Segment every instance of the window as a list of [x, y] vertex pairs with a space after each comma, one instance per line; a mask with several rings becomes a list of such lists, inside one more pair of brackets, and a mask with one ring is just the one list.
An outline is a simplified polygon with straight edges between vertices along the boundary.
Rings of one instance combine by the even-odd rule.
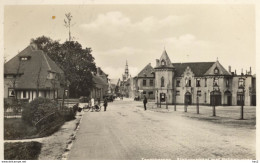
[[26, 98], [26, 91], [23, 91], [23, 98]]
[[185, 81], [186, 87], [191, 87], [191, 80], [190, 79], [186, 79]]
[[55, 73], [51, 72], [48, 72], [47, 79], [54, 79], [55, 77]]
[[146, 91], [143, 91], [143, 94], [146, 94]]
[[9, 91], [8, 95], [10, 96], [8, 97], [14, 97], [15, 94], [13, 89], [9, 89], [8, 91]]
[[226, 87], [229, 87], [229, 79], [226, 79]]
[[218, 86], [218, 80], [219, 79], [215, 78], [213, 80], [213, 86]]
[[26, 61], [30, 59], [32, 57], [28, 56], [22, 56], [24, 57], [20, 57], [21, 62], [22, 61]]
[[197, 92], [197, 96], [201, 96], [201, 90], [198, 90]]
[[180, 91], [176, 91], [176, 96], [180, 96]]
[[153, 91], [151, 91], [150, 90], [149, 95], [152, 95], [153, 93]]
[[207, 95], [206, 91], [204, 95], [205, 97], [205, 103], [207, 103]]
[[205, 87], [207, 87], [207, 78], [205, 78]]
[[196, 79], [196, 87], [200, 87], [200, 79]]
[[239, 86], [240, 87], [244, 87], [245, 83], [244, 84], [244, 79], [243, 78], [239, 78], [239, 84], [238, 82]]
[[153, 86], [153, 79], [150, 79], [150, 86]]
[[164, 77], [162, 77], [161, 80], [161, 87], [164, 87]]
[[143, 86], [146, 86], [146, 80], [144, 78], [143, 82]]
[[166, 64], [165, 60], [162, 60], [161, 63], [162, 66], [165, 66]]
[[219, 71], [217, 67], [214, 69], [214, 74], [219, 74]]
[[180, 80], [176, 80], [176, 87], [180, 87]]

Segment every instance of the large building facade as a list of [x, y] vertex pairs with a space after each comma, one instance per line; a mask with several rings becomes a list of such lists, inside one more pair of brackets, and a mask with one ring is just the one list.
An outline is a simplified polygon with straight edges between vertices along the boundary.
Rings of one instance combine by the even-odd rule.
[[[161, 59], [156, 59], [156, 65], [154, 69], [149, 63], [134, 79], [134, 87], [135, 95], [141, 98], [145, 96], [151, 99], [155, 99], [156, 103], [169, 104], [188, 104], [190, 105], [199, 103], [201, 105], [240, 105], [243, 100], [245, 105], [256, 105], [256, 76], [252, 74], [251, 69], [244, 74], [237, 75], [236, 72], [231, 72], [231, 66], [228, 71], [221, 65], [219, 61], [213, 62], [201, 62], [179, 63], [172, 63], [166, 51], [164, 50], [160, 58]], [[244, 94], [244, 97], [240, 96]]]
[[255, 89], [256, 87], [255, 76], [252, 75], [251, 69], [244, 74], [238, 75], [234, 72], [231, 72], [231, 66], [228, 72], [218, 61], [214, 62], [203, 62], [181, 63], [172, 63], [168, 56], [167, 52], [164, 50], [161, 56], [161, 58], [156, 60], [155, 75], [155, 84], [154, 91], [155, 89], [156, 102], [160, 102], [164, 104], [198, 104], [196, 103], [207, 105], [240, 105], [242, 101], [241, 94], [244, 94], [244, 105], [256, 105], [256, 96]]

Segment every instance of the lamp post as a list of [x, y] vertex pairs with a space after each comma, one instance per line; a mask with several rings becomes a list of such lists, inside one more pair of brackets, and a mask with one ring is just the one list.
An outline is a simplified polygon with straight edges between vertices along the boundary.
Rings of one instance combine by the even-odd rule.
[[168, 109], [167, 96], [168, 98], [168, 90], [167, 88], [167, 92], [165, 96], [166, 104], [166, 109]]
[[174, 94], [175, 96], [174, 109], [175, 112], [176, 110], [176, 90]]
[[240, 87], [239, 85], [240, 95], [240, 103], [241, 107], [240, 120], [243, 120], [244, 118], [243, 109], [244, 111], [244, 101], [245, 93], [245, 89], [243, 85], [241, 85]]
[[157, 88], [157, 109], [159, 104], [158, 101], [158, 92], [159, 94], [158, 90]]
[[197, 114], [199, 114], [199, 94], [197, 92]]
[[216, 105], [216, 96], [215, 92], [220, 90], [219, 89], [219, 88], [217, 84], [214, 84], [213, 87], [213, 100], [212, 98], [213, 102], [213, 115], [211, 116], [216, 116], [216, 107], [215, 109]]

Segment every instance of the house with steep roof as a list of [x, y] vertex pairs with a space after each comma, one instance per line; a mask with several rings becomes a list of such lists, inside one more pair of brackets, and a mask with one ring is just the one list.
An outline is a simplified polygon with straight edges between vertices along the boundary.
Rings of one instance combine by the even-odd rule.
[[60, 98], [63, 96], [64, 86], [64, 73], [57, 65], [54, 61], [49, 58], [47, 54], [45, 54], [42, 50], [38, 50], [36, 44], [31, 44], [18, 54], [6, 63], [4, 65], [4, 98], [12, 98], [16, 97], [18, 99], [26, 99], [30, 101], [37, 97], [45, 97], [53, 99]]
[[238, 75], [232, 71], [230, 66], [228, 71], [222, 66], [218, 60], [215, 62], [202, 62], [180, 63], [172, 63], [165, 49], [160, 58], [156, 60], [155, 75], [155, 88], [156, 99], [157, 103], [170, 104], [198, 104], [196, 103], [207, 105], [240, 105], [242, 100], [241, 92], [239, 92], [241, 85], [244, 89], [245, 94], [244, 99], [244, 105], [256, 105], [255, 83], [255, 78], [252, 74], [251, 69], [245, 74]]
[[155, 99], [155, 71], [153, 67], [152, 68], [151, 63], [149, 63], [134, 77], [134, 87], [133, 85], [135, 92], [135, 96], [137, 96], [141, 99], [143, 99], [145, 95], [148, 99]]

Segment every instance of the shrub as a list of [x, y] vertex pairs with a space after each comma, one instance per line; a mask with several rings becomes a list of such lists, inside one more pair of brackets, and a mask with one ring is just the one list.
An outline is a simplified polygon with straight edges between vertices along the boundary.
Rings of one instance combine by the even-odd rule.
[[26, 122], [31, 125], [34, 125], [37, 129], [39, 133], [40, 136], [46, 136], [51, 134], [58, 130], [58, 129], [64, 122], [64, 120], [58, 109], [58, 107], [57, 103], [49, 99], [41, 97], [39, 97], [34, 100], [25, 107], [22, 113], [22, 119]]
[[40, 153], [42, 145], [41, 143], [37, 142], [21, 142], [17, 143], [5, 143], [4, 146], [4, 159], [7, 160], [34, 160], [38, 159], [38, 157]]
[[75, 119], [75, 117], [77, 110], [75, 107], [71, 108], [64, 106], [62, 110], [61, 109], [61, 113], [65, 121], [69, 121]]
[[58, 109], [57, 104], [53, 101], [49, 99], [41, 97], [35, 99], [27, 105], [24, 109], [22, 113], [22, 119], [26, 122], [32, 125], [33, 125], [39, 121], [40, 119], [49, 114], [54, 112], [58, 111]]

